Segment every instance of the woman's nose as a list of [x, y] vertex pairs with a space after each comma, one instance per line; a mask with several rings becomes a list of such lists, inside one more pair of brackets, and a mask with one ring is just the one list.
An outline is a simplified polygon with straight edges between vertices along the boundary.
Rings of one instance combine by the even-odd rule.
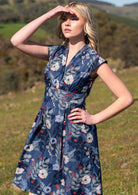
[[68, 18], [65, 23], [66, 25], [70, 25], [70, 19]]

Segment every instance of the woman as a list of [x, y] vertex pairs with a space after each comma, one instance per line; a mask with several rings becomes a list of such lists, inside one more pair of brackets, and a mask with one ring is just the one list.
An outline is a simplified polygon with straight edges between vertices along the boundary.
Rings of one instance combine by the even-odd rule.
[[[45, 71], [45, 79], [46, 87], [43, 102], [35, 121], [30, 132], [22, 153], [16, 172], [13, 184], [19, 187], [20, 189], [29, 191], [29, 195], [34, 194], [50, 194], [54, 195], [77, 194], [83, 194], [87, 195], [102, 194], [101, 170], [100, 166], [96, 128], [95, 124], [99, 123], [108, 119], [115, 115], [130, 105], [133, 101], [132, 95], [122, 82], [112, 71], [105, 60], [96, 52], [97, 44], [95, 31], [89, 9], [85, 4], [73, 2], [64, 7], [59, 6], [29, 23], [15, 34], [11, 39], [12, 44], [22, 51], [30, 55], [41, 59], [50, 60]], [[89, 93], [94, 81], [98, 75], [103, 81], [116, 96], [117, 100], [99, 113], [92, 115], [85, 109], [85, 100]], [[59, 34], [67, 46], [63, 45], [58, 46], [44, 45], [30, 41], [30, 38], [41, 25], [48, 20], [59, 16]]]

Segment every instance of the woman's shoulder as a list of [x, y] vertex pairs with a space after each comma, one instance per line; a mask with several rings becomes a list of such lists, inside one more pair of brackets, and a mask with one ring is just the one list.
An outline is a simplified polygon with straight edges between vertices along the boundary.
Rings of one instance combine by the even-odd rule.
[[63, 45], [49, 45], [48, 47], [49, 51], [49, 55], [51, 58], [56, 55], [56, 54], [61, 52], [61, 53], [67, 48]]
[[90, 47], [88, 45], [87, 50], [91, 64], [94, 69], [100, 65], [104, 63], [108, 63], [106, 59], [102, 56], [100, 55], [102, 54], [98, 54], [100, 53]]
[[48, 45], [50, 51], [58, 50], [63, 49], [65, 49], [65, 46], [63, 45]]
[[93, 56], [98, 55], [100, 54], [95, 50], [89, 46], [87, 44], [87, 52], [91, 55], [95, 55]]

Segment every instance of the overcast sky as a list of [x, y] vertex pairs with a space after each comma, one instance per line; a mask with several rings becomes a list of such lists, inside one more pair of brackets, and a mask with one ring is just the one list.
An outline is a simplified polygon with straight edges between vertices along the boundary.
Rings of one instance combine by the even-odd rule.
[[116, 5], [117, 6], [123, 6], [125, 4], [138, 3], [138, 0], [99, 0], [101, 1], [108, 2]]

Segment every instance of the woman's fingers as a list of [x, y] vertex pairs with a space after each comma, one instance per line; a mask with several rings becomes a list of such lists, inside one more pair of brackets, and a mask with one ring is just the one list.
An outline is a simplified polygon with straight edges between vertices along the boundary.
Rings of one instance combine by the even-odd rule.
[[[71, 114], [68, 115], [68, 118], [70, 121], [75, 120], [77, 119], [77, 122], [79, 122], [78, 118], [79, 120], [80, 118], [82, 123], [83, 118], [82, 114], [83, 110], [79, 108], [74, 108], [76, 109], [71, 110]], [[73, 121], [73, 122], [74, 122], [75, 121]]]
[[81, 115], [81, 112], [74, 112], [70, 114], [67, 116], [70, 117], [77, 115]]
[[76, 115], [69, 117], [69, 120], [80, 119], [82, 119], [81, 115]]
[[70, 5], [66, 5], [65, 8], [66, 8], [68, 13], [68, 11], [72, 14], [74, 14], [74, 11], [68, 6]]
[[64, 6], [66, 7], [61, 6], [57, 6], [56, 9], [55, 7], [56, 13], [54, 14], [59, 15], [64, 12], [71, 13], [69, 14], [74, 14], [73, 10], [68, 7], [70, 6]]
[[73, 123], [83, 123], [83, 120], [74, 120]]
[[70, 111], [72, 112], [77, 111], [81, 112], [83, 110], [79, 108], [75, 108]]
[[71, 112], [68, 116], [69, 121], [71, 121], [73, 123], [81, 123], [92, 124], [92, 118], [90, 117], [92, 117], [87, 110], [85, 110], [78, 108], [74, 108], [76, 109], [73, 109], [69, 112]]

